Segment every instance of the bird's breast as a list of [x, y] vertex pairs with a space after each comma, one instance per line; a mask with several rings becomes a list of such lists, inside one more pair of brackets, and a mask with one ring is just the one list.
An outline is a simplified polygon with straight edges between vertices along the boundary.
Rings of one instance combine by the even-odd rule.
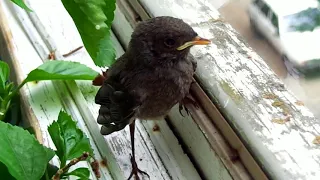
[[166, 115], [171, 108], [185, 97], [189, 90], [193, 75], [193, 66], [185, 66], [187, 67], [165, 68], [161, 69], [161, 68], [156, 69], [153, 71], [147, 71], [135, 75], [133, 82], [136, 82], [136, 84], [132, 84], [131, 92], [137, 97], [140, 104], [139, 108], [137, 110], [137, 115], [141, 118], [150, 118], [162, 116]]

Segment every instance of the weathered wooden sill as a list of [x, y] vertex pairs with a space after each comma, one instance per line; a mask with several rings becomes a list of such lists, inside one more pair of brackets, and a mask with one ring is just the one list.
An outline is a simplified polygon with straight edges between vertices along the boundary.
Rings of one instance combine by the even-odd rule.
[[[320, 148], [311, 141], [318, 135], [320, 122], [314, 118], [308, 109], [295, 103], [297, 101], [265, 63], [242, 39], [227, 23], [216, 21], [220, 15], [210, 4], [200, 0], [119, 0], [113, 27], [115, 45], [119, 56], [128, 43], [132, 29], [136, 24], [138, 19], [145, 19], [151, 16], [169, 15], [181, 18], [192, 25], [199, 34], [212, 40], [214, 44], [205, 48], [193, 48], [192, 55], [198, 62], [197, 74], [196, 78], [200, 85], [195, 85], [192, 89], [193, 96], [203, 105], [199, 110], [191, 106], [192, 117], [181, 117], [176, 108], [172, 110], [167, 121], [147, 122], [138, 123], [137, 144], [137, 157], [143, 158], [139, 163], [141, 169], [146, 169], [153, 179], [252, 179], [266, 179], [265, 173], [272, 179], [320, 179]], [[49, 53], [54, 51], [58, 59], [75, 60], [96, 69], [84, 48], [66, 59], [60, 56], [82, 45], [81, 39], [72, 21], [59, 0], [33, 0], [27, 2], [34, 12], [29, 14], [5, 1], [0, 1], [0, 53], [3, 59], [10, 63], [17, 81], [20, 82], [28, 73], [46, 60]], [[70, 113], [89, 137], [97, 158], [107, 162], [107, 168], [102, 168], [102, 179], [124, 179], [130, 174], [130, 163], [129, 159], [130, 147], [128, 129], [105, 137], [101, 136], [96, 121], [98, 107], [93, 101], [97, 88], [86, 81], [51, 82], [44, 81], [36, 84], [30, 83], [21, 90], [25, 115], [36, 130], [38, 139], [47, 146], [54, 147], [46, 131], [48, 124], [55, 120], [61, 108]], [[290, 121], [280, 124], [284, 111], [291, 116]], [[152, 130], [155, 125], [160, 127], [159, 131]], [[281, 106], [276, 106], [274, 102], [280, 102]]]
[[[28, 83], [21, 91], [25, 116], [29, 119], [30, 124], [35, 128], [37, 138], [44, 144], [55, 148], [46, 130], [48, 125], [57, 118], [58, 111], [62, 108], [72, 115], [79, 125], [86, 133], [90, 139], [98, 159], [106, 161], [109, 168], [102, 168], [103, 179], [123, 179], [130, 174], [130, 163], [129, 159], [130, 147], [128, 129], [105, 137], [100, 135], [98, 126], [95, 121], [97, 114], [98, 108], [93, 99], [97, 90], [89, 81], [70, 81], [66, 82], [58, 81], [44, 81], [36, 83]], [[2, 44], [1, 55], [11, 66], [16, 81], [20, 82], [32, 70], [48, 59], [49, 52], [54, 52], [57, 59], [64, 59], [61, 55], [83, 44], [69, 16], [62, 6], [61, 1], [53, 1], [38, 1], [26, 1], [35, 12], [29, 14], [8, 2], [0, 2], [1, 22], [1, 40]], [[182, 126], [190, 127], [188, 133], [193, 134], [194, 142], [188, 141], [184, 143], [195, 156], [197, 169], [180, 144], [181, 140], [176, 138], [166, 121], [152, 122], [142, 121], [138, 123], [137, 144], [137, 157], [142, 159], [139, 163], [141, 169], [146, 169], [153, 179], [200, 179], [204, 177], [209, 179], [221, 176], [225, 179], [232, 179], [228, 171], [224, 166], [219, 157], [211, 148], [204, 135], [191, 118], [185, 119], [178, 114], [178, 119]], [[98, 70], [93, 64], [84, 48], [67, 59], [76, 60]], [[113, 35], [118, 56], [123, 53], [122, 47]], [[131, 34], [118, 33], [129, 38]], [[153, 131], [155, 125], [159, 127], [159, 131]], [[122, 12], [117, 11], [119, 17], [123, 17]], [[201, 172], [203, 166], [205, 172]], [[122, 22], [128, 25], [127, 21]], [[57, 158], [52, 161], [57, 162]], [[212, 170], [212, 166], [217, 167]]]
[[[207, 151], [213, 149], [218, 155], [230, 174], [234, 179], [249, 179], [252, 177], [256, 179], [267, 179], [264, 173], [255, 161], [244, 145], [221, 114], [216, 107], [198, 84], [194, 84], [191, 89], [194, 98], [198, 100], [202, 106], [199, 110], [190, 104], [189, 108], [193, 119], [187, 121], [179, 115], [177, 110], [175, 107], [169, 114], [169, 120], [174, 126], [174, 130], [181, 137], [183, 141], [189, 144], [193, 144], [193, 147], [185, 147], [184, 149], [190, 152], [189, 156], [198, 167], [198, 172], [202, 172], [202, 177], [209, 178], [214, 178], [216, 172], [212, 172], [212, 167], [207, 164], [214, 164], [216, 158], [208, 158], [210, 153], [210, 152], [203, 153], [203, 150], [196, 150], [199, 148], [200, 142], [207, 141], [211, 147], [207, 147]], [[121, 16], [118, 9], [116, 12], [116, 18], [113, 26], [114, 32], [121, 32], [116, 35], [125, 46], [128, 44], [126, 36], [130, 35], [132, 31], [130, 25], [133, 27], [138, 23], [137, 21], [149, 19], [152, 13], [148, 13], [139, 1], [133, 0], [121, 0], [117, 2], [118, 6], [125, 16]], [[198, 128], [200, 128], [202, 133], [206, 136], [199, 141], [195, 142], [190, 138], [190, 132], [196, 133]], [[128, 26], [126, 20], [130, 23]], [[202, 158], [206, 158], [206, 160], [201, 160]]]
[[[271, 179], [320, 179], [320, 146], [312, 142], [320, 133], [320, 121], [314, 117], [306, 107], [299, 105], [298, 101], [291, 92], [288, 92], [284, 85], [269, 67], [264, 62], [242, 39], [237, 32], [235, 32], [231, 26], [224, 22], [216, 21], [218, 14], [216, 10], [206, 1], [194, 0], [164, 0], [157, 0], [153, 1], [143, 0], [139, 2], [146, 8], [148, 13], [153, 16], [169, 15], [179, 17], [185, 20], [192, 25], [202, 35], [211, 38], [215, 45], [210, 46], [206, 49], [202, 48], [193, 48], [192, 53], [197, 60], [198, 64], [197, 73], [197, 80], [210, 98], [216, 105], [260, 165]], [[231, 142], [228, 136], [216, 122], [224, 136]], [[229, 143], [234, 147], [235, 143]], [[242, 150], [235, 147], [238, 151]]]

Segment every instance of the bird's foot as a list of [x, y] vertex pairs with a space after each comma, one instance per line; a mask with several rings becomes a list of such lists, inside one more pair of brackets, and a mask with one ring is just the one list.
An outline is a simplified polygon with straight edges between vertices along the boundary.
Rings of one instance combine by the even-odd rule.
[[188, 110], [181, 101], [180, 103], [179, 101], [179, 112], [181, 115], [181, 116], [185, 117], [182, 112], [183, 108], [187, 113], [189, 116], [189, 111]]
[[200, 107], [198, 103], [198, 101], [197, 103], [189, 93], [180, 103], [179, 101], [179, 111], [182, 116], [185, 116], [182, 113], [183, 108], [187, 113], [189, 116], [189, 111], [187, 107], [186, 106], [187, 104], [191, 104], [195, 106], [197, 108], [199, 108]]
[[139, 169], [136, 162], [134, 157], [132, 156], [131, 155], [130, 159], [132, 166], [132, 170], [128, 179], [126, 180], [132, 179], [130, 178], [134, 176], [134, 179], [136, 180], [140, 180], [140, 177], [138, 175], [139, 173], [143, 175], [146, 175], [150, 180], [150, 176], [146, 172]]

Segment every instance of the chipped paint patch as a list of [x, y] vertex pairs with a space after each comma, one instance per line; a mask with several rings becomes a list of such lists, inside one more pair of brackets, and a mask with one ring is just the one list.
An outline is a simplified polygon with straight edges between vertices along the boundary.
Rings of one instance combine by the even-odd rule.
[[50, 52], [48, 56], [48, 59], [51, 60], [55, 60], [56, 59], [55, 52]]
[[107, 166], [107, 161], [108, 160], [105, 159], [101, 160], [100, 165], [101, 163], [101, 167], [107, 168], [108, 164]]
[[223, 89], [225, 93], [227, 93], [238, 105], [241, 102], [242, 98], [242, 96], [233, 89], [226, 81], [222, 80], [220, 83], [221, 88]]
[[301, 101], [296, 101], [295, 104], [299, 106], [304, 106], [304, 103]]
[[281, 109], [283, 114], [284, 115], [288, 115], [289, 113], [289, 108], [287, 104], [279, 98], [276, 98], [274, 102], [272, 104], [273, 107], [276, 107]]
[[272, 119], [272, 121], [271, 122], [279, 124], [284, 124], [290, 121], [290, 116], [287, 116], [287, 117], [283, 119], [279, 118], [276, 118]]
[[262, 97], [266, 99], [276, 99], [277, 97], [275, 94], [271, 93], [267, 93], [262, 96]]
[[311, 142], [314, 144], [320, 145], [320, 136], [316, 136], [314, 140]]
[[277, 100], [273, 102], [272, 105], [272, 106], [276, 107], [280, 107], [284, 105], [284, 102], [280, 100]]
[[99, 169], [100, 167], [99, 162], [95, 159], [94, 161], [90, 163], [90, 165], [94, 173], [97, 178], [101, 178], [101, 174]]
[[160, 131], [160, 128], [158, 124], [156, 124], [154, 125], [152, 130], [154, 131], [152, 132], [156, 132]]

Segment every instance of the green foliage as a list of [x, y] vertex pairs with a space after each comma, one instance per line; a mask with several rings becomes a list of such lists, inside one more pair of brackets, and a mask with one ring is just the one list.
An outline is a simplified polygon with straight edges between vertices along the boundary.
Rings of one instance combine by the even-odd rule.
[[14, 87], [13, 83], [8, 83], [9, 75], [10, 71], [9, 70], [9, 66], [4, 62], [0, 61], [0, 121], [4, 119], [8, 110], [10, 107], [11, 98], [9, 101], [5, 101], [6, 97], [8, 97], [10, 92], [12, 91]]
[[33, 11], [29, 8], [27, 6], [24, 2], [23, 0], [11, 0], [12, 2], [19, 6], [27, 11], [31, 12]]
[[88, 0], [84, 1], [74, 0], [61, 0], [64, 6], [72, 18], [79, 32], [85, 47], [96, 65], [100, 67], [109, 66], [115, 61], [115, 50], [112, 44], [110, 37], [110, 32], [112, 22], [114, 18], [114, 11], [116, 7], [115, 4], [115, 0]]
[[61, 163], [61, 167], [65, 166], [67, 160], [72, 160], [70, 159], [76, 158], [80, 156], [85, 152], [89, 152], [90, 155], [94, 155], [92, 150], [88, 139], [84, 134], [79, 128], [77, 128], [76, 124], [68, 114], [62, 111], [60, 111], [59, 115], [58, 120], [54, 122], [48, 127], [48, 131], [57, 149], [56, 154], [59, 158]]
[[0, 122], [2, 119], [1, 117], [4, 117], [7, 111], [10, 106], [10, 104], [11, 100], [15, 97], [13, 95], [7, 100], [6, 100], [7, 98], [13, 90], [14, 89], [14, 85], [13, 83], [10, 83], [6, 84], [4, 89], [1, 93], [0, 91]]
[[[0, 61], [0, 170], [1, 177], [7, 180], [15, 179], [20, 180], [28, 179], [29, 180], [48, 179], [54, 175], [58, 170], [58, 168], [48, 163], [56, 153], [61, 162], [60, 167], [67, 171], [61, 174], [63, 179], [69, 176], [76, 176], [85, 180], [89, 179], [90, 171], [86, 168], [79, 168], [70, 172], [65, 168], [67, 161], [76, 158], [80, 161], [79, 157], [84, 157], [84, 152], [88, 152], [93, 157], [93, 152], [88, 139], [68, 114], [62, 111], [59, 112], [58, 120], [54, 122], [48, 127], [48, 131], [57, 149], [55, 152], [52, 150], [43, 146], [27, 131], [15, 126], [2, 122], [1, 121], [8, 117], [5, 113], [10, 112], [10, 118], [14, 119], [18, 122], [19, 105], [18, 96], [19, 89], [26, 83], [31, 81], [52, 80], [93, 80], [98, 74], [96, 71], [80, 63], [54, 60], [46, 62], [29, 73], [27, 77], [19, 86], [15, 88], [14, 84], [8, 82], [9, 76], [9, 68], [7, 64]], [[62, 0], [65, 7], [75, 22], [84, 44], [91, 57], [97, 66], [110, 66], [115, 60], [115, 51], [110, 36], [111, 25], [114, 18], [115, 0], [87, 0], [83, 1], [75, 0]], [[10, 0], [14, 3], [27, 11], [32, 12], [22, 0]], [[14, 101], [15, 106], [11, 106]]]
[[98, 74], [99, 73], [90, 68], [85, 65], [76, 62], [62, 61], [54, 60], [52, 61], [48, 61], [41, 65], [37, 68], [30, 72], [25, 80], [25, 82], [35, 81], [46, 80], [93, 80]]
[[69, 176], [71, 175], [79, 177], [81, 180], [88, 180], [90, 175], [90, 173], [88, 169], [86, 168], [78, 168], [74, 170], [74, 171], [64, 174]]
[[[13, 125], [19, 125], [21, 122], [23, 117], [22, 117], [21, 113], [20, 100], [20, 96], [19, 94], [15, 94], [10, 100], [10, 104], [5, 115], [4, 122], [7, 122]], [[29, 129], [28, 131], [32, 134]]]
[[30, 72], [25, 80], [15, 89], [13, 83], [5, 84], [5, 79], [8, 79], [9, 70], [6, 63], [1, 62], [0, 67], [3, 71], [0, 76], [0, 86], [5, 87], [3, 92], [0, 91], [0, 121], [4, 120], [6, 114], [13, 98], [17, 95], [20, 88], [26, 83], [31, 81], [50, 80], [93, 80], [99, 73], [90, 68], [85, 65], [81, 64], [77, 62], [61, 61], [55, 60], [53, 61], [48, 61], [41, 65], [37, 68]]
[[312, 20], [308, 23], [304, 23], [297, 27], [298, 30], [301, 31], [312, 31], [316, 28], [320, 26], [320, 10], [318, 14], [315, 14], [311, 12], [308, 10], [307, 10], [304, 12], [306, 16], [307, 16]]
[[54, 151], [43, 146], [36, 140], [34, 136], [27, 131], [19, 127], [13, 126], [4, 122], [0, 122], [0, 161], [5, 165], [12, 176], [19, 180], [26, 180], [24, 179], [33, 180], [39, 180], [42, 176], [46, 170], [47, 164], [54, 155]]
[[8, 83], [6, 83], [9, 78], [9, 75], [10, 71], [9, 70], [9, 66], [4, 62], [0, 60], [0, 93], [5, 91], [6, 85]]
[[[20, 107], [15, 106], [11, 109], [10, 110], [10, 115], [6, 115], [8, 111], [11, 106], [10, 105], [13, 99], [14, 105], [18, 105], [15, 103], [18, 102], [19, 98], [17, 98], [17, 95], [13, 96], [8, 102], [4, 101], [5, 98], [9, 96], [14, 87], [14, 85], [13, 83], [9, 83], [9, 78], [10, 70], [8, 64], [2, 61], [0, 61], [0, 121], [6, 119], [5, 121], [8, 122], [11, 115], [12, 117], [16, 117], [19, 115], [18, 110]], [[18, 123], [17, 119], [10, 119], [10, 121], [13, 125], [14, 124]]]
[[309, 8], [305, 10], [293, 15], [289, 15], [292, 19], [291, 26], [289, 27], [297, 31], [303, 32], [308, 31], [312, 31], [316, 28], [320, 27], [320, 11], [319, 7], [317, 8]]
[[[15, 179], [20, 180], [24, 180], [26, 179], [31, 180], [46, 179], [46, 176], [52, 177], [58, 170], [55, 166], [48, 164], [55, 154], [54, 151], [41, 145], [29, 132], [19, 127], [8, 124], [0, 121], [0, 171], [1, 177], [7, 180]], [[69, 115], [62, 111], [60, 111], [57, 121], [52, 123], [48, 128], [49, 133], [57, 149], [56, 154], [59, 158], [61, 163], [61, 168], [65, 167], [67, 160], [78, 158], [85, 152], [89, 152], [92, 157], [93, 153], [88, 139], [79, 128], [77, 128], [76, 124]], [[89, 170], [86, 168], [78, 168], [69, 173], [65, 172], [62, 175], [63, 177], [74, 176], [87, 180], [90, 174]]]
[[[48, 61], [29, 73], [26, 79], [15, 89], [13, 83], [6, 83], [9, 76], [9, 68], [6, 63], [0, 62], [1, 73], [0, 74], [0, 84], [2, 88], [0, 99], [0, 171], [2, 177], [9, 180], [14, 179], [26, 179], [35, 180], [47, 178], [53, 174], [52, 169], [44, 175], [49, 161], [54, 155], [54, 151], [39, 144], [34, 137], [27, 131], [15, 126], [1, 122], [5, 118], [10, 106], [10, 117], [17, 120], [20, 116], [16, 116], [16, 112], [19, 112], [19, 105], [12, 106], [11, 102], [17, 102], [18, 94], [19, 89], [27, 82], [31, 81], [48, 80], [74, 80], [78, 79], [89, 80], [93, 80], [99, 73], [86, 66], [76, 62], [58, 61]], [[88, 139], [81, 130], [76, 127], [76, 123], [65, 113], [61, 111], [57, 121], [53, 123], [48, 129], [52, 139], [55, 144], [57, 149], [56, 153], [61, 162], [61, 167], [65, 166], [67, 161], [81, 156], [83, 152], [89, 152], [93, 157], [93, 152], [90, 146]], [[81, 168], [70, 173], [70, 175], [78, 176], [82, 179], [88, 179], [89, 170], [85, 168]], [[66, 172], [63, 176], [69, 176]]]

